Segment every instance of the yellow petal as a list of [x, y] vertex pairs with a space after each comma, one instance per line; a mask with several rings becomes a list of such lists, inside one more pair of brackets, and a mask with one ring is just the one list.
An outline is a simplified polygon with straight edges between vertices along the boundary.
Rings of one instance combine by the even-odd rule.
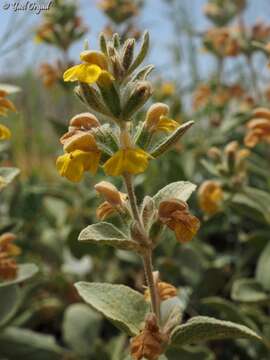
[[1, 124], [0, 125], [0, 140], [5, 140], [10, 138], [11, 137], [11, 133], [9, 129], [5, 126]]
[[176, 121], [168, 118], [164, 116], [161, 116], [157, 125], [156, 130], [157, 131], [171, 132], [175, 130], [179, 127], [179, 123]]
[[65, 154], [57, 158], [56, 165], [58, 171], [61, 176], [65, 177], [69, 180], [73, 182], [79, 182], [82, 178], [84, 170], [83, 163], [75, 160], [72, 156], [72, 153], [68, 154]]
[[64, 82], [65, 81], [78, 81], [90, 84], [95, 83], [98, 79], [102, 71], [102, 70], [99, 66], [95, 65], [84, 64], [80, 64], [72, 67], [65, 71], [63, 75]]
[[108, 65], [106, 56], [101, 52], [99, 51], [85, 50], [80, 54], [80, 58], [82, 62], [83, 61], [89, 64], [93, 64], [99, 66], [101, 69], [106, 70], [108, 69]]
[[104, 165], [104, 170], [107, 175], [115, 176], [119, 176], [125, 173], [136, 174], [141, 173], [145, 171], [148, 165], [149, 159], [151, 156], [147, 153], [141, 149], [121, 149], [116, 152]]
[[57, 159], [56, 164], [57, 169], [60, 175], [68, 179], [73, 182], [79, 182], [82, 178], [84, 172], [88, 171], [93, 174], [95, 174], [98, 168], [100, 158], [101, 154], [100, 151], [87, 152], [79, 150], [72, 151], [74, 152], [64, 154]]

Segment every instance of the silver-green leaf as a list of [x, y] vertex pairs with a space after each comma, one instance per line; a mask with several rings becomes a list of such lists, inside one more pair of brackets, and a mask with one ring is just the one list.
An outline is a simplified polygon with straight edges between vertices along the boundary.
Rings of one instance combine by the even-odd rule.
[[96, 310], [101, 313], [118, 327], [129, 335], [133, 336], [139, 333], [141, 324], [144, 320], [145, 316], [149, 310], [149, 305], [144, 299], [143, 295], [128, 287], [123, 285], [115, 285], [104, 283], [97, 283], [77, 282], [75, 286], [83, 300]]
[[262, 286], [257, 280], [253, 279], [248, 279], [242, 278], [244, 279], [239, 279], [234, 282], [232, 288], [231, 296], [233, 300], [241, 302], [250, 303], [259, 303], [270, 302], [270, 294], [267, 294], [264, 290]]
[[56, 344], [55, 339], [51, 336], [42, 334], [29, 330], [19, 328], [11, 327], [7, 327], [4, 331], [0, 332], [0, 340], [1, 358], [6, 358], [10, 360], [26, 359], [29, 360], [60, 360], [64, 358], [65, 350]]
[[35, 275], [38, 271], [39, 270], [37, 266], [34, 264], [28, 263], [30, 264], [22, 264], [18, 265], [18, 271], [17, 275], [14, 279], [5, 281], [0, 281], [0, 288], [23, 282]]
[[265, 290], [270, 291], [270, 244], [269, 242], [261, 254], [258, 261], [256, 271], [256, 278], [258, 282], [262, 285]]
[[16, 168], [12, 167], [1, 167], [0, 170], [0, 191], [13, 181], [20, 172], [20, 170]]
[[119, 249], [126, 250], [138, 250], [138, 244], [134, 241], [127, 238], [126, 235], [116, 228], [116, 227], [109, 223], [103, 222], [98, 223], [90, 225], [83, 229], [80, 234], [78, 240], [81, 241], [86, 241], [90, 243], [105, 245], [109, 245]]
[[262, 340], [263, 339], [252, 330], [245, 326], [232, 322], [219, 320], [214, 318], [203, 316], [196, 316], [190, 320], [186, 323], [175, 328], [171, 335], [172, 344], [182, 345], [193, 344], [199, 343], [211, 340], [225, 339], [234, 338], [244, 338], [249, 339]]
[[174, 182], [166, 186], [159, 191], [153, 198], [157, 207], [161, 201], [167, 200], [173, 198], [184, 201], [187, 201], [193, 192], [196, 188], [196, 185], [192, 184], [191, 182], [185, 181], [177, 181], [179, 182]]
[[76, 353], [82, 356], [88, 356], [92, 353], [95, 341], [98, 336], [100, 330], [101, 322], [101, 316], [85, 304], [77, 303], [78, 304], [73, 304], [68, 307], [64, 314], [63, 329], [63, 336], [65, 343], [69, 345]]

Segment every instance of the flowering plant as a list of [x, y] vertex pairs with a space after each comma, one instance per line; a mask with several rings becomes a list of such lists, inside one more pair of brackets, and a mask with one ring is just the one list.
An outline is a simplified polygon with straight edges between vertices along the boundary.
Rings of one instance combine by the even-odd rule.
[[[233, 337], [261, 339], [255, 332], [242, 325], [202, 316], [196, 316], [183, 323], [185, 306], [183, 297], [172, 284], [162, 281], [159, 272], [153, 268], [153, 253], [161, 241], [165, 241], [167, 231], [173, 231], [178, 242], [183, 246], [195, 236], [200, 226], [200, 220], [191, 213], [187, 201], [197, 186], [187, 181], [179, 181], [169, 184], [152, 196], [146, 195], [139, 204], [135, 191], [134, 181], [137, 175], [146, 172], [151, 163], [173, 147], [193, 124], [193, 120], [181, 124], [169, 117], [170, 108], [165, 103], [154, 103], [148, 109], [143, 121], [138, 120], [138, 114], [152, 95], [153, 89], [148, 77], [153, 68], [152, 64], [140, 67], [146, 56], [149, 48], [149, 34], [145, 32], [139, 52], [135, 55], [135, 39], [128, 39], [123, 43], [116, 33], [111, 40], [107, 40], [103, 34], [100, 35], [100, 51], [85, 49], [80, 55], [81, 63], [70, 68], [64, 74], [64, 81], [76, 82], [75, 93], [83, 104], [87, 106], [89, 112], [79, 114], [70, 119], [68, 131], [60, 139], [64, 149], [64, 154], [59, 156], [56, 163], [59, 174], [73, 182], [79, 182], [87, 172], [95, 175], [100, 166], [107, 176], [122, 178], [125, 190], [121, 191], [109, 181], [101, 181], [95, 185], [96, 192], [104, 198], [104, 202], [98, 207], [96, 212], [99, 222], [90, 225], [81, 231], [78, 241], [107, 246], [136, 253], [141, 257], [146, 279], [146, 286], [144, 295], [126, 286], [103, 283], [94, 283], [80, 282], [75, 285], [82, 298], [119, 328], [132, 337], [130, 344], [131, 358], [135, 360], [146, 359], [150, 360], [167, 359], [170, 353], [187, 345], [209, 340]], [[212, 199], [215, 205], [222, 197], [222, 189], [216, 185]], [[120, 219], [121, 225], [114, 226], [113, 217]], [[105, 222], [108, 218], [112, 218], [111, 222]]]

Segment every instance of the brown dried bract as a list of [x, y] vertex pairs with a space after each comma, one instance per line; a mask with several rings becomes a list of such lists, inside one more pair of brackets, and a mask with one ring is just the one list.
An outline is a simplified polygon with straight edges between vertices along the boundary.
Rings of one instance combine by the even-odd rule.
[[164, 348], [164, 344], [166, 340], [165, 336], [161, 333], [158, 325], [157, 324], [157, 320], [154, 314], [149, 314], [146, 319], [144, 329], [140, 333], [140, 334], [135, 337], [131, 339], [131, 355], [134, 360], [140, 360], [144, 358], [148, 360], [157, 360], [163, 352]]

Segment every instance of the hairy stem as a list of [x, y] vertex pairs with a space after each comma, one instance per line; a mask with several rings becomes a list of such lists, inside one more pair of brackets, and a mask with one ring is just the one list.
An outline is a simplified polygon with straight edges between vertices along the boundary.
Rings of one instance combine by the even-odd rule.
[[[153, 275], [152, 254], [151, 242], [146, 241], [146, 245], [148, 245], [148, 249], [143, 256], [143, 262], [146, 280], [150, 293], [151, 301], [151, 305], [153, 313], [154, 313], [159, 321], [160, 316], [159, 305], [159, 301], [156, 286]], [[125, 174], [124, 177], [126, 187], [131, 209], [132, 215], [134, 219], [140, 227], [143, 233], [146, 233], [140, 216], [133, 184], [132, 177], [130, 174]]]
[[143, 227], [137, 204], [137, 201], [134, 189], [134, 187], [131, 175], [126, 173], [124, 176], [125, 183], [127, 192], [128, 195], [131, 208], [132, 214], [135, 220], [137, 221], [141, 228], [143, 228]]
[[156, 316], [159, 322], [160, 317], [160, 313], [159, 300], [157, 292], [156, 286], [153, 275], [152, 255], [152, 251], [143, 256], [143, 260], [145, 275], [150, 294], [152, 311]]

